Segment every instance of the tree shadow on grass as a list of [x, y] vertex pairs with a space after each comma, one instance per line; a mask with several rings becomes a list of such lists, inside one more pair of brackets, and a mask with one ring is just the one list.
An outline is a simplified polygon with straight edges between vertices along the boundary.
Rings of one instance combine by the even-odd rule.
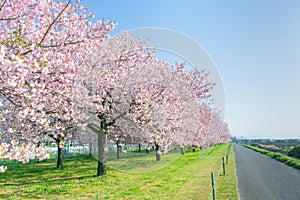
[[13, 183], [5, 183], [0, 185], [0, 187], [3, 186], [23, 186], [33, 184], [39, 184], [41, 183], [49, 185], [58, 183], [61, 184], [68, 181], [73, 180], [83, 180], [81, 179], [96, 177], [95, 175], [86, 175], [86, 176], [68, 177], [54, 177], [51, 179], [39, 179], [36, 181], [28, 181]]
[[9, 164], [7, 172], [0, 174], [0, 188], [4, 186], [19, 186], [32, 184], [47, 183], [51, 184], [57, 182], [63, 182], [68, 181], [74, 179], [78, 179], [78, 180], [86, 178], [91, 177], [96, 173], [96, 163], [94, 159], [86, 158], [88, 159], [82, 159], [78, 160], [72, 159], [66, 161], [64, 169], [55, 168], [55, 162], [49, 162], [31, 163], [27, 164], [17, 163]]

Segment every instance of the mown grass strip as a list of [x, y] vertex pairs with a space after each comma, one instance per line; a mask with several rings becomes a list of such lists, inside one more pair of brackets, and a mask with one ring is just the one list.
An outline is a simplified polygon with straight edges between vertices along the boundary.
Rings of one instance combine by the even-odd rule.
[[229, 157], [228, 162], [225, 166], [226, 166], [226, 174], [225, 176], [221, 175], [218, 179], [217, 186], [217, 199], [226, 200], [238, 200], [239, 198], [237, 184], [237, 180], [235, 164], [235, 158], [234, 154], [233, 145], [230, 149], [229, 153]]
[[297, 169], [300, 169], [300, 160], [295, 158], [290, 157], [282, 154], [273, 152], [263, 149], [262, 149], [258, 147], [250, 146], [252, 145], [243, 144], [243, 146], [266, 155], [277, 160], [286, 164]]

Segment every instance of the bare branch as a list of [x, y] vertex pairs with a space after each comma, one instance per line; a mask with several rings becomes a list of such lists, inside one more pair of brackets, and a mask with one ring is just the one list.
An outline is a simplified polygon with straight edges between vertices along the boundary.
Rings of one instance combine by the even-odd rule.
[[[20, 16], [16, 16], [14, 17], [4, 18], [0, 18], [0, 21], [6, 21], [18, 19]], [[1, 7], [0, 9], [1, 11]]]

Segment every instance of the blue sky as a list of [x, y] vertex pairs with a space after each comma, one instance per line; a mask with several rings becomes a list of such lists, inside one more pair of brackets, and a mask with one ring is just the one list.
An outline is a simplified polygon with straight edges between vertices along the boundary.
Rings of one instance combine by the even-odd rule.
[[225, 119], [229, 124], [232, 134], [236, 136], [244, 136], [250, 138], [300, 138], [300, 104], [300, 6], [300, 1], [257, 0], [237, 1], [209, 1], [193, 0], [187, 1], [165, 0], [139, 1], [135, 0], [125, 1], [111, 1], [85, 0], [81, 3], [90, 5], [92, 11], [96, 13], [96, 18], [103, 18], [119, 22], [117, 29], [122, 28], [126, 30], [145, 27], [161, 27], [178, 31], [194, 39], [206, 50], [216, 65], [222, 77], [226, 96], [226, 110]]

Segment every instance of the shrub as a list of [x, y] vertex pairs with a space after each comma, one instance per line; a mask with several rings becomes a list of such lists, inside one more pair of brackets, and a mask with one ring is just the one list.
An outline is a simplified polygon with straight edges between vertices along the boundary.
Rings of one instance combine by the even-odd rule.
[[288, 152], [288, 156], [294, 157], [295, 158], [300, 159], [300, 145], [293, 148], [293, 149]]

